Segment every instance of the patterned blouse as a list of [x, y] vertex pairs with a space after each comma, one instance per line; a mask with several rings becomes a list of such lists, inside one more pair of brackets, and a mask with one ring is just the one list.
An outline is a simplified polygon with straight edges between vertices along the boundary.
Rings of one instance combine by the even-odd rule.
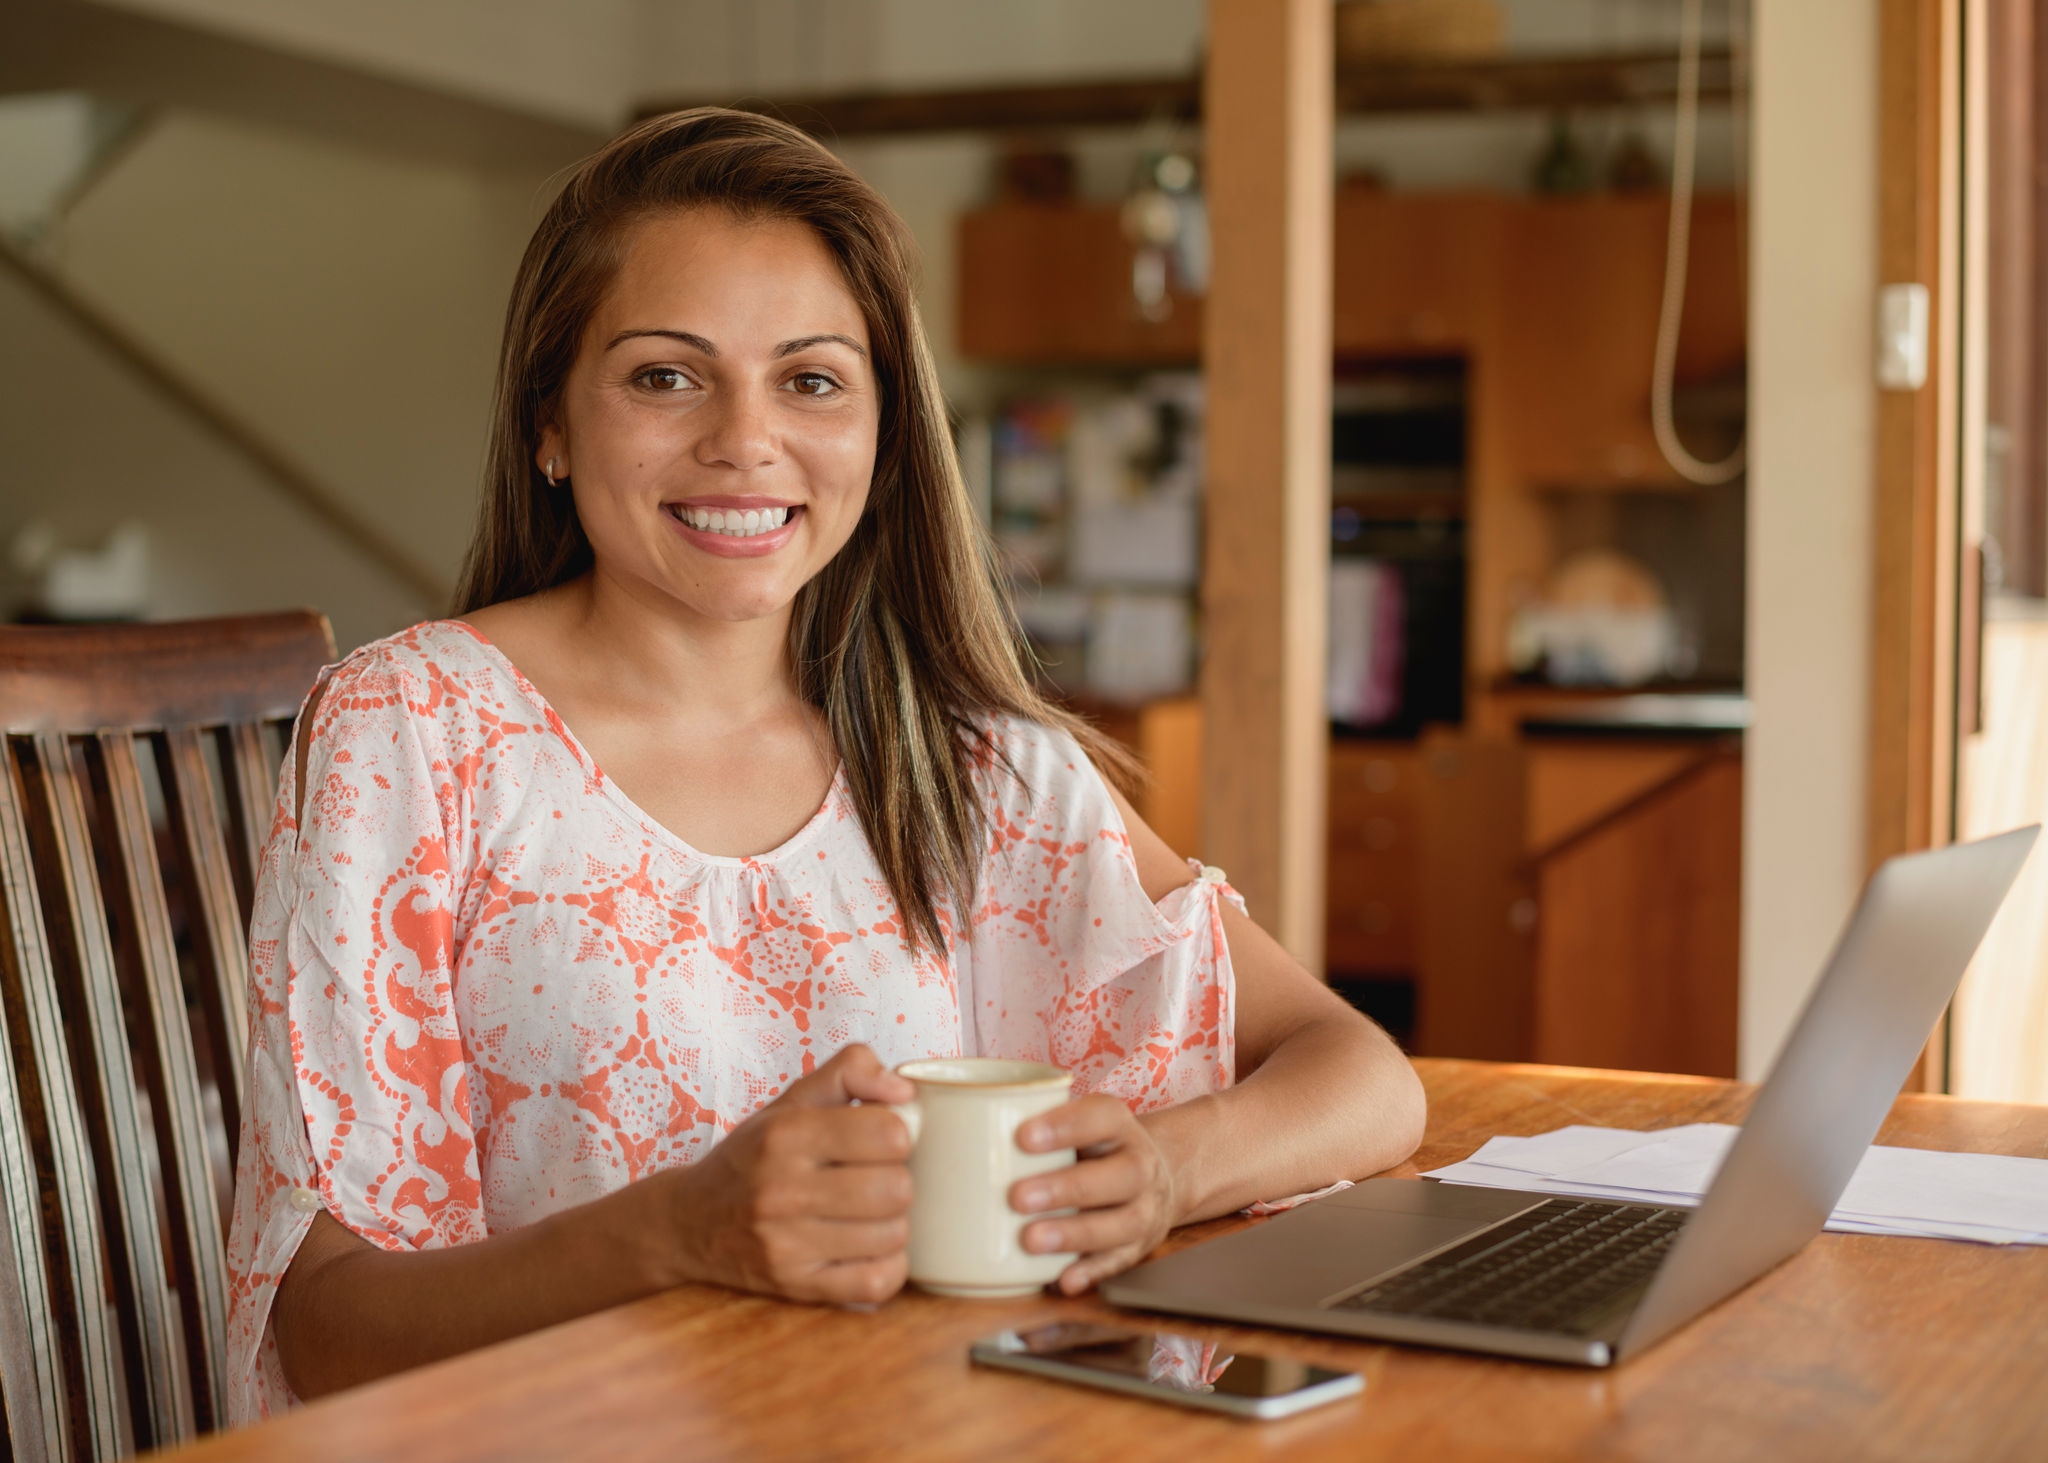
[[965, 1053], [1049, 1060], [1075, 1072], [1077, 1092], [1111, 1091], [1142, 1112], [1225, 1087], [1233, 1081], [1233, 979], [1213, 873], [1152, 902], [1143, 892], [1124, 826], [1104, 782], [1070, 736], [1017, 720], [993, 728], [1014, 774], [988, 759], [981, 770], [987, 832], [972, 911], [940, 906], [946, 947], [908, 953], [903, 921], [839, 778], [812, 819], [777, 850], [745, 859], [700, 854], [643, 812], [606, 777], [539, 693], [495, 647], [461, 622], [431, 622], [359, 650], [330, 673], [311, 731], [301, 826], [293, 758], [286, 758], [253, 915], [250, 1076], [230, 1241], [229, 1417], [250, 1422], [291, 1405], [269, 1322], [275, 1288], [318, 1211], [392, 1252], [450, 1246], [516, 1228], [697, 1157], [819, 1061], [863, 1041], [886, 1063]]

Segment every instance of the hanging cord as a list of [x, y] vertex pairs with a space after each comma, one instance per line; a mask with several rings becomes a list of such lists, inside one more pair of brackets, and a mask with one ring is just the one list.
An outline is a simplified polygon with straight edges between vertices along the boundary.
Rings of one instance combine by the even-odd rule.
[[1727, 483], [1743, 471], [1746, 459], [1746, 437], [1721, 461], [1709, 463], [1694, 457], [1680, 441], [1673, 421], [1673, 379], [1687, 277], [1697, 138], [1701, 36], [1701, 0], [1685, 0], [1682, 14], [1675, 142], [1665, 275], [1653, 366], [1651, 406], [1653, 430], [1659, 450], [1673, 470], [1692, 483], [1709, 486]]

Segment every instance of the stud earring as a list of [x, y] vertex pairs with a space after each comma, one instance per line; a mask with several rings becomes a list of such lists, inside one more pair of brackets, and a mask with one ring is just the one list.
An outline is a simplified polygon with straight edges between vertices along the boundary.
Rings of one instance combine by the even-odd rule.
[[556, 487], [555, 468], [556, 458], [552, 457], [547, 460], [544, 470], [544, 476], [550, 488]]

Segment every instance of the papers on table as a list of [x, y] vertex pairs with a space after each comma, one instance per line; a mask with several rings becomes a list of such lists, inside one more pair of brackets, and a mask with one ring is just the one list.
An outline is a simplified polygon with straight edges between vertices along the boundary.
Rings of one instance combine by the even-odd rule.
[[[2048, 1244], [2048, 1160], [1873, 1146], [1866, 1154], [1826, 1227], [1831, 1231], [1956, 1239], [1995, 1244]], [[1468, 1159], [1425, 1175], [1446, 1181], [1639, 1203], [1696, 1206], [1739, 1130], [1724, 1124], [1694, 1124], [1650, 1133], [1576, 1125], [1534, 1137], [1495, 1137]]]

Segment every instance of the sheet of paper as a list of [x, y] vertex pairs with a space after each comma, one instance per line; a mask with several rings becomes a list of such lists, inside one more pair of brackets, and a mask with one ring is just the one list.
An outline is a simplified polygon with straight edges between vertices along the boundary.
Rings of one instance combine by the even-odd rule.
[[[2048, 1244], [2048, 1160], [1874, 1146], [1865, 1155], [1827, 1227], [1838, 1232], [1930, 1237], [1998, 1244]], [[1645, 1133], [1576, 1125], [1533, 1137], [1496, 1136], [1466, 1160], [1426, 1175], [1446, 1181], [1598, 1199], [1689, 1207], [1698, 1204], [1739, 1131], [1723, 1124], [1696, 1124]]]
[[1859, 1214], [1950, 1223], [1963, 1221], [2026, 1233], [2048, 1232], [2048, 1161], [1999, 1155], [1943, 1152], [1892, 1147], [1873, 1147], [1853, 1176], [1838, 1209]]

